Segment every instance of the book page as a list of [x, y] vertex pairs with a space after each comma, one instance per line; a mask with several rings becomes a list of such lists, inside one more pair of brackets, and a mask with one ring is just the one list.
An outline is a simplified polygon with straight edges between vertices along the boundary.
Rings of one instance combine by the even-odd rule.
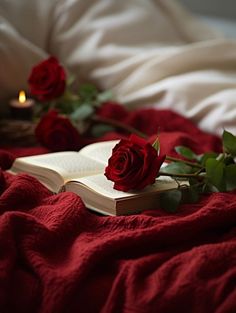
[[111, 156], [112, 154], [112, 150], [114, 147], [119, 141], [120, 140], [111, 140], [113, 141], [108, 141], [100, 142], [88, 145], [83, 148], [78, 152], [79, 154], [87, 157], [103, 164], [106, 166], [108, 162], [108, 160]]
[[27, 164], [31, 166], [31, 173], [32, 171], [32, 165], [36, 166], [34, 171], [39, 172], [40, 168], [47, 168], [55, 171], [63, 177], [65, 181], [69, 179], [77, 178], [88, 175], [104, 172], [105, 166], [99, 162], [94, 159], [90, 159], [85, 156], [80, 154], [81, 153], [70, 151], [65, 152], [60, 152], [52, 153], [41, 155], [25, 157], [18, 158], [14, 163], [14, 167], [18, 169], [21, 168], [27, 171]]
[[177, 188], [178, 186], [176, 182], [168, 177], [159, 177], [154, 184], [148, 186], [142, 190], [141, 191], [125, 192], [119, 191], [113, 188], [114, 183], [106, 178], [104, 174], [99, 174], [97, 175], [89, 176], [76, 179], [73, 180], [72, 183], [75, 182], [81, 183], [93, 190], [97, 193], [101, 194], [104, 196], [114, 199], [119, 199], [136, 196], [140, 196], [144, 194], [155, 192], [162, 192], [171, 189]]

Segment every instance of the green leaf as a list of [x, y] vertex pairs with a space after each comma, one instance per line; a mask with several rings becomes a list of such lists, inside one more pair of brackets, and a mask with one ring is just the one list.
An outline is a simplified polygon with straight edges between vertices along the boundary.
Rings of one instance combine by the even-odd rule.
[[198, 179], [190, 177], [188, 180], [189, 181], [189, 185], [192, 186], [193, 186], [199, 183]]
[[82, 105], [76, 109], [70, 116], [74, 121], [79, 120], [83, 120], [87, 118], [91, 115], [92, 115], [94, 111], [93, 107], [92, 107], [88, 105]]
[[92, 136], [95, 137], [100, 137], [106, 133], [109, 132], [114, 131], [114, 127], [110, 126], [111, 125], [101, 124], [97, 124], [95, 125], [94, 125], [91, 131]]
[[83, 104], [83, 102], [82, 104], [80, 99], [75, 99], [77, 100], [73, 100], [71, 103], [72, 107], [73, 107], [73, 111], [72, 112], [74, 111]]
[[178, 146], [176, 147], [175, 148], [176, 152], [180, 155], [186, 158], [186, 159], [193, 160], [197, 158], [197, 156], [190, 148], [182, 146]]
[[235, 189], [236, 189], [236, 164], [232, 164], [227, 166], [226, 165], [225, 172], [226, 189], [226, 191], [231, 191]]
[[56, 106], [54, 107], [59, 109], [61, 113], [63, 113], [67, 115], [67, 114], [71, 114], [74, 110], [74, 106], [73, 102], [65, 101], [61, 102], [59, 102], [55, 105]]
[[175, 189], [177, 190], [172, 190], [165, 192], [163, 192], [160, 196], [160, 205], [165, 211], [173, 213], [176, 212], [180, 204], [182, 197], [182, 193], [180, 189]]
[[166, 165], [168, 166], [162, 167], [161, 171], [166, 173], [173, 174], [189, 174], [194, 172], [193, 168], [192, 167], [181, 162], [173, 162]]
[[234, 158], [230, 156], [226, 156], [228, 157], [225, 157], [224, 162], [225, 165], [230, 165], [235, 164]]
[[202, 193], [207, 193], [218, 192], [219, 190], [214, 186], [208, 182], [204, 184], [202, 188]]
[[97, 88], [93, 85], [87, 84], [83, 84], [85, 85], [80, 86], [79, 93], [79, 95], [82, 101], [91, 102], [95, 99], [96, 99], [98, 93]]
[[219, 154], [218, 154], [214, 152], [207, 152], [207, 153], [200, 155], [197, 156], [197, 160], [201, 163], [201, 165], [205, 166], [206, 162], [209, 158], [214, 158], [216, 159]]
[[236, 156], [236, 136], [235, 136], [229, 132], [224, 130], [223, 135], [223, 147], [226, 152], [231, 154], [232, 156]]
[[200, 188], [199, 189], [198, 185], [193, 185], [188, 188], [185, 188], [183, 191], [183, 199], [185, 203], [195, 203], [199, 200]]
[[97, 99], [99, 105], [102, 104], [102, 103], [112, 99], [112, 92], [109, 90], [102, 92], [98, 94]]
[[69, 87], [73, 84], [73, 83], [75, 80], [75, 75], [74, 74], [70, 74], [66, 82], [68, 88]]
[[225, 191], [226, 185], [225, 187], [224, 173], [225, 167], [224, 163], [212, 158], [209, 158], [206, 162], [206, 176], [209, 182], [213, 185], [219, 190], [217, 191]]
[[159, 153], [160, 149], [160, 144], [158, 136], [155, 141], [154, 141], [152, 145], [157, 152]]

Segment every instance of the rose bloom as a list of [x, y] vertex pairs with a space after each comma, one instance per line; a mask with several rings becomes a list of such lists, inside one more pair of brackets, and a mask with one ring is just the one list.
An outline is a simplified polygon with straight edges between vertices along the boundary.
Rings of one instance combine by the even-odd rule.
[[105, 176], [110, 180], [114, 182], [114, 189], [123, 191], [136, 190], [142, 189], [147, 186], [154, 183], [159, 171], [162, 164], [166, 156], [160, 156], [155, 148], [149, 143], [143, 139], [135, 135], [131, 135], [129, 139], [123, 139], [113, 148], [112, 155], [108, 161], [108, 165], [105, 170]]
[[53, 151], [76, 150], [80, 147], [80, 136], [76, 128], [71, 124], [70, 120], [62, 115], [59, 115], [56, 110], [51, 110], [46, 114], [42, 117], [35, 130], [35, 134], [38, 141], [44, 146]]
[[43, 61], [34, 67], [33, 67], [29, 77], [28, 81], [30, 92], [33, 95], [40, 101], [49, 101], [59, 97], [64, 93], [66, 85], [66, 75], [63, 67], [59, 64], [58, 60], [54, 57], [49, 57], [47, 60]]

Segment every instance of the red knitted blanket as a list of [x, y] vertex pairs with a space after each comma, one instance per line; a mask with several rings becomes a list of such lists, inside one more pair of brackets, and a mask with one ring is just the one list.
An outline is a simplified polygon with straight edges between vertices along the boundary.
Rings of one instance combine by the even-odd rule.
[[[211, 312], [223, 313], [236, 311], [236, 193], [216, 193], [203, 197], [198, 204], [183, 205], [177, 213], [173, 214], [166, 213], [158, 209], [131, 216], [121, 217], [106, 217], [97, 215], [87, 210], [79, 197], [69, 192], [53, 195], [33, 178], [25, 174], [14, 177], [2, 170], [0, 174], [0, 312], [80, 313], [138, 312], [161, 312], [192, 312], [196, 313]], [[188, 120], [170, 111], [149, 110], [140, 110], [130, 114], [130, 123], [151, 135], [159, 130], [162, 152], [173, 155], [173, 147], [180, 144], [190, 147], [198, 153], [209, 150], [220, 150], [220, 140], [216, 137], [202, 132]], [[41, 148], [23, 149], [9, 148], [0, 152], [0, 165], [5, 169], [9, 167], [14, 156], [46, 152]], [[118, 134], [111, 134], [101, 139], [113, 139]]]

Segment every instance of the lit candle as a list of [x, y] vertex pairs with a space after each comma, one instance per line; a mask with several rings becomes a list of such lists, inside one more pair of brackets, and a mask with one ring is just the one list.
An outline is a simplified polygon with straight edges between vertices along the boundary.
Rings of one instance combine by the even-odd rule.
[[15, 119], [18, 119], [29, 120], [32, 118], [34, 105], [35, 105], [35, 101], [32, 99], [27, 99], [24, 91], [21, 91], [20, 90], [18, 99], [12, 99], [10, 102], [11, 117]]

